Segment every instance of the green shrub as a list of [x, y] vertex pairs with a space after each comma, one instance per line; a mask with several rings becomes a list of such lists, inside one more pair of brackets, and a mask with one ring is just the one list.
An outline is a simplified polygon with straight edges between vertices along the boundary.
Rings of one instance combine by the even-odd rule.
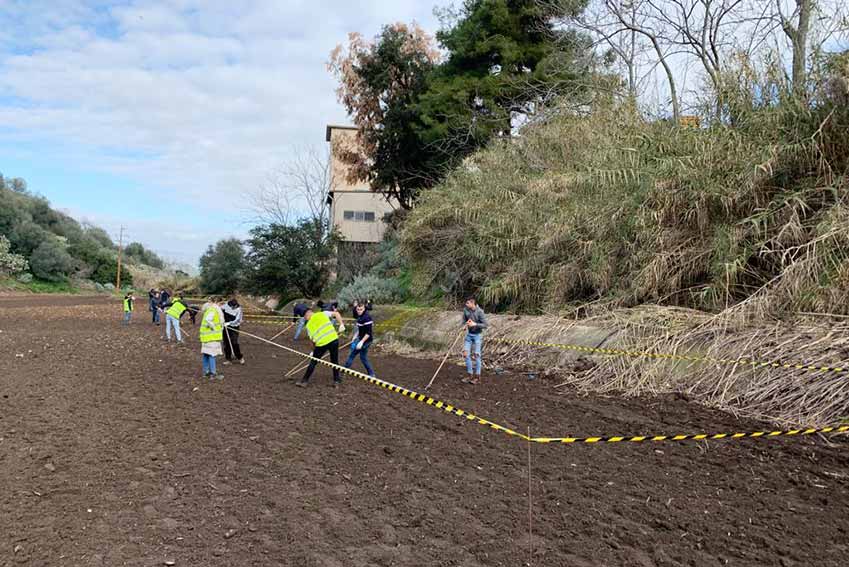
[[341, 308], [346, 308], [353, 304], [354, 300], [364, 301], [369, 299], [375, 303], [396, 303], [404, 300], [404, 291], [397, 281], [393, 279], [386, 279], [370, 275], [368, 276], [361, 276], [354, 278], [353, 282], [342, 289], [339, 293], [337, 297]]
[[28, 262], [22, 255], [16, 254], [10, 252], [10, 243], [6, 236], [0, 234], [0, 275], [10, 275], [25, 271], [28, 267]]
[[73, 259], [59, 242], [51, 238], [41, 243], [35, 250], [30, 259], [32, 273], [37, 277], [48, 282], [61, 282], [66, 281], [68, 276], [73, 269], [75, 263]]

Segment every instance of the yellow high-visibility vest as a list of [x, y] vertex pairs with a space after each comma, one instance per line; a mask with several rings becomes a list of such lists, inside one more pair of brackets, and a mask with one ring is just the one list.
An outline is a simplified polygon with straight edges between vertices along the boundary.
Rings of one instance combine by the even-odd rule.
[[124, 298], [123, 302], [123, 306], [124, 312], [131, 312], [133, 311], [133, 307], [132, 302], [129, 298]]
[[179, 300], [175, 300], [166, 312], [166, 314], [171, 316], [179, 320], [181, 316], [188, 308]]
[[[201, 343], [222, 341], [223, 337], [223, 326], [217, 309], [210, 307], [203, 313], [202, 322], [199, 332], [199, 336]], [[211, 310], [213, 314], [213, 320], [211, 327], [207, 321], [207, 315]]]
[[338, 339], [338, 335], [335, 328], [332, 323], [330, 317], [323, 312], [315, 312], [307, 323], [306, 327], [310, 340], [318, 347], [324, 346]]

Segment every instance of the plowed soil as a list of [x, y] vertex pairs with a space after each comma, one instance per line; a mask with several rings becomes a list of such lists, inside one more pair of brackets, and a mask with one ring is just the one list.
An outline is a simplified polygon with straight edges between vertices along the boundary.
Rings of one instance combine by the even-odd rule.
[[[247, 365], [224, 367], [225, 380], [211, 384], [201, 379], [197, 327], [185, 326], [192, 335], [186, 346], [166, 345], [145, 310], [137, 312], [131, 327], [120, 326], [120, 303], [100, 298], [66, 297], [0, 297], [0, 565], [66, 566], [274, 566], [566, 565], [571, 566], [848, 565], [849, 554], [849, 447], [844, 440], [816, 438], [616, 445], [612, 446], [532, 445], [530, 527], [528, 444], [349, 377], [340, 389], [330, 389], [330, 371], [320, 366], [309, 389], [298, 389], [281, 375], [297, 361], [296, 356], [243, 337]], [[764, 426], [673, 398], [582, 397], [519, 373], [490, 376], [478, 388], [459, 384], [463, 369], [452, 364], [436, 379], [433, 395], [500, 423], [537, 435], [587, 435], [747, 431]], [[420, 390], [435, 370], [436, 362], [381, 356], [378, 350], [372, 357], [379, 377]], [[276, 328], [247, 324], [245, 330], [269, 337]]]

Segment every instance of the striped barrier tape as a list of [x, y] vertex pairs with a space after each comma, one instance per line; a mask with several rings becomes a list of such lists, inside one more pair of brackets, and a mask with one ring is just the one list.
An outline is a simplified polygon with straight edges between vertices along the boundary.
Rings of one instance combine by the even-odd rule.
[[713, 440], [768, 439], [779, 437], [788, 437], [807, 436], [819, 433], [842, 433], [849, 432], [849, 425], [784, 430], [707, 434], [709, 433], [666, 435], [568, 437], [531, 437], [432, 397], [409, 389], [312, 356], [243, 331], [238, 331], [243, 334], [331, 368], [337, 369], [341, 372], [408, 398], [495, 430], [525, 441], [542, 444], [558, 443], [563, 444], [603, 444], [657, 442], [671, 442]]
[[698, 440], [734, 440], [748, 438], [750, 439], [798, 436], [805, 436], [820, 433], [844, 433], [849, 431], [849, 425], [817, 428], [747, 432], [707, 434], [659, 435], [633, 436], [581, 437], [563, 437], [557, 438], [535, 437], [530, 440], [537, 443], [577, 443], [588, 444], [603, 443], [607, 444], [625, 442], [649, 442]]

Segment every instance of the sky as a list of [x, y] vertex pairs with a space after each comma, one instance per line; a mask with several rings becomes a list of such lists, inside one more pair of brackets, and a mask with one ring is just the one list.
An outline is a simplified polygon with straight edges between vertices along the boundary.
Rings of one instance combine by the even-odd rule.
[[327, 123], [349, 123], [335, 96], [336, 83], [325, 67], [330, 51], [355, 31], [373, 37], [385, 23], [416, 21], [432, 33], [438, 28], [432, 2], [411, 0], [241, 0], [86, 0], [0, 0], [0, 172], [9, 177], [24, 177], [31, 191], [47, 197], [55, 207], [106, 229], [117, 238], [122, 225], [130, 241], [139, 241], [172, 261], [194, 264], [209, 244], [228, 236], [244, 237], [250, 227], [245, 195], [262, 183], [294, 147], [323, 146]]

